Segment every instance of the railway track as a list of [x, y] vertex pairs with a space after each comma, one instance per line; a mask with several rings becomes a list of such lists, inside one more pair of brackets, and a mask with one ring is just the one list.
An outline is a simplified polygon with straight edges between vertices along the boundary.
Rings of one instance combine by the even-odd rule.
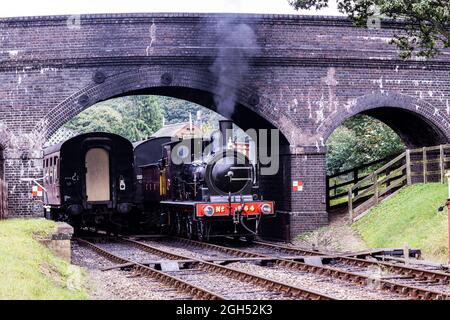
[[[99, 245], [77, 238], [78, 243], [88, 247], [97, 253], [118, 264], [117, 267], [132, 267], [135, 274], [149, 277], [160, 281], [191, 295], [196, 299], [218, 300], [231, 299], [297, 299], [320, 300], [334, 300], [334, 297], [309, 290], [264, 277], [226, 267], [219, 264], [174, 253], [139, 242], [131, 239], [121, 238], [119, 247], [114, 248], [111, 244]], [[138, 251], [147, 253], [146, 259], [159, 259], [163, 258], [186, 264], [188, 268], [170, 272], [157, 270], [142, 263], [143, 258]], [[138, 252], [131, 250], [130, 246], [136, 248]]]
[[[301, 261], [305, 254], [305, 250], [263, 242], [255, 242], [253, 247], [247, 247], [245, 250], [213, 244], [193, 241], [181, 238], [173, 238], [171, 239], [187, 249], [195, 247], [204, 250], [202, 256], [201, 250], [193, 253], [199, 259], [208, 259], [208, 253], [211, 261], [226, 263], [244, 261], [243, 259], [256, 260], [260, 259], [262, 263], [271, 263], [281, 268], [310, 273], [337, 279], [362, 286], [375, 285], [377, 289], [389, 293], [393, 293], [407, 298], [420, 299], [446, 299], [450, 299], [450, 275], [445, 273], [416, 268], [384, 262], [337, 256], [331, 256], [320, 253], [315, 254], [333, 266], [306, 263]], [[216, 254], [212, 256], [208, 251], [221, 253], [222, 255]], [[262, 248], [267, 249], [265, 253], [261, 252]], [[305, 256], [312, 257], [311, 252]], [[286, 256], [279, 257], [280, 252]], [[229, 257], [235, 257], [240, 258], [234, 260]]]

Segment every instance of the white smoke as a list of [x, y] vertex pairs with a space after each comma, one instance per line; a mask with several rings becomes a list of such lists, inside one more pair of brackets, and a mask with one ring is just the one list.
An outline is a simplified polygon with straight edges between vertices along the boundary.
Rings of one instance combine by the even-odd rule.
[[217, 82], [214, 91], [215, 95], [214, 100], [217, 108], [217, 112], [227, 118], [231, 118], [234, 112], [238, 90], [242, 83], [244, 78], [248, 72], [250, 60], [258, 51], [257, 38], [255, 33], [249, 25], [235, 22], [229, 20], [219, 22], [216, 29], [217, 43], [217, 55], [214, 62], [209, 70], [217, 77]]

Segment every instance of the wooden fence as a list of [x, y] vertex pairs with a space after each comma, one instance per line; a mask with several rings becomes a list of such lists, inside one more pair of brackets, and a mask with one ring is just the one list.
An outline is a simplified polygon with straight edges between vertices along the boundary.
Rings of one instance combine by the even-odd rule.
[[7, 183], [1, 179], [0, 180], [0, 220], [5, 219], [8, 217], [8, 204], [7, 199], [8, 199], [7, 195], [8, 195], [7, 187]]
[[[348, 199], [348, 191], [351, 187], [367, 177], [372, 172], [388, 162], [397, 156], [397, 154], [378, 160], [347, 170], [343, 171], [327, 176], [326, 182], [327, 196], [327, 210], [333, 210], [347, 205]], [[354, 194], [357, 195], [369, 187], [365, 184], [354, 189]]]
[[369, 209], [394, 192], [406, 185], [410, 185], [416, 183], [439, 182], [444, 183], [446, 170], [449, 166], [450, 162], [450, 145], [442, 145], [438, 146], [407, 150], [367, 176], [351, 186], [348, 191], [348, 209], [351, 220], [357, 220]]

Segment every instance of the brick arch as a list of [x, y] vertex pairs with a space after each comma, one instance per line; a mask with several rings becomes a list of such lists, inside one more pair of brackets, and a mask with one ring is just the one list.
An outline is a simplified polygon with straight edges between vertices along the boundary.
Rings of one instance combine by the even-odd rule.
[[333, 132], [346, 120], [358, 114], [365, 114], [377, 119], [391, 127], [402, 139], [407, 147], [421, 147], [427, 145], [446, 143], [450, 142], [450, 123], [447, 116], [427, 102], [410, 96], [389, 92], [366, 95], [359, 97], [349, 104], [348, 112], [337, 113], [327, 119], [325, 129], [323, 132], [325, 142]]
[[[199, 104], [216, 112], [213, 100], [215, 80], [209, 72], [197, 69], [184, 68], [172, 69], [164, 69], [160, 67], [150, 67], [121, 73], [106, 77], [102, 83], [96, 84], [94, 78], [91, 84], [73, 94], [56, 106], [47, 114], [46, 119], [48, 125], [46, 134], [48, 138], [54, 133], [65, 123], [84, 110], [99, 102], [118, 97], [139, 94], [162, 95], [183, 99]], [[257, 93], [255, 88], [248, 86], [238, 87], [237, 94], [236, 111], [231, 119], [243, 129], [256, 128], [276, 128], [280, 130], [281, 143], [285, 145], [290, 144], [283, 134], [295, 126], [285, 115], [275, 112], [270, 99]], [[245, 118], [249, 120], [247, 124]], [[227, 84], [232, 86], [235, 84]]]

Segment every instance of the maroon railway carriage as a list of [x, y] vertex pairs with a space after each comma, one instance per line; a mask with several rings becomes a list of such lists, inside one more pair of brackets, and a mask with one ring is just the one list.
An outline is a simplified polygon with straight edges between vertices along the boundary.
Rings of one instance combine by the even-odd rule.
[[[273, 201], [263, 200], [259, 193], [258, 182], [258, 166], [251, 163], [247, 156], [235, 150], [231, 145], [227, 135], [231, 131], [232, 123], [228, 121], [220, 121], [220, 135], [206, 141], [199, 139], [188, 139], [160, 144], [160, 149], [151, 151], [156, 154], [162, 149], [162, 157], [159, 161], [140, 166], [139, 170], [142, 174], [143, 206], [148, 213], [159, 218], [161, 227], [170, 233], [196, 239], [203, 241], [215, 236], [223, 236], [244, 237], [251, 239], [258, 234], [258, 229], [261, 219], [273, 217], [275, 213]], [[135, 159], [140, 155], [135, 148]]]
[[44, 173], [44, 186], [47, 191], [44, 198], [44, 203], [47, 208], [45, 217], [60, 221], [66, 221], [77, 227], [90, 226], [104, 228], [110, 230], [120, 230], [129, 225], [134, 205], [134, 187], [133, 146], [128, 140], [118, 135], [107, 133], [98, 132], [78, 135], [59, 144], [44, 149], [43, 169]]

